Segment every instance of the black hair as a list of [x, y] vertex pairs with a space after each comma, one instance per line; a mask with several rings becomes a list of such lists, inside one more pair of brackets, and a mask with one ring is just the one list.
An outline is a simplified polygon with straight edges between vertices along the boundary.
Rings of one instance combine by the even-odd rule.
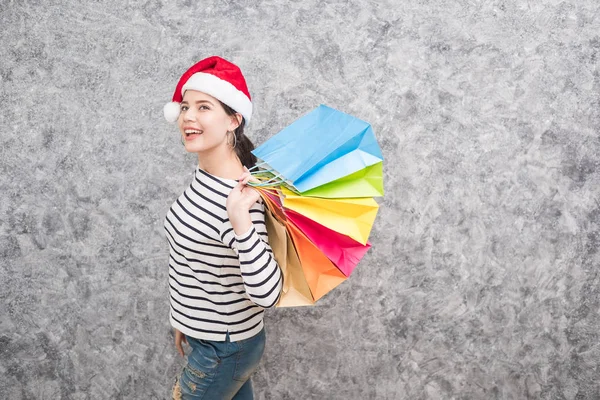
[[[235, 136], [234, 141], [234, 149], [238, 158], [239, 158], [242, 164], [249, 169], [255, 166], [257, 159], [251, 152], [255, 147], [251, 140], [244, 134], [245, 120], [242, 116], [241, 124], [232, 132]], [[227, 115], [232, 116], [237, 115], [236, 111], [224, 103], [220, 102], [224, 109]]]

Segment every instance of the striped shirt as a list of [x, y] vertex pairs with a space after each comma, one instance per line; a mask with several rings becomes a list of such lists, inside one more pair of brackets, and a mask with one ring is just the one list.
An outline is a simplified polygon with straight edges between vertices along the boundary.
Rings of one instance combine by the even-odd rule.
[[173, 204], [167, 213], [164, 224], [165, 233], [170, 248], [169, 267], [170, 320], [172, 326], [186, 335], [199, 339], [225, 341], [227, 331], [232, 342], [249, 338], [260, 332], [263, 327], [263, 309], [273, 307], [279, 299], [282, 286], [282, 274], [269, 246], [264, 216], [264, 205], [260, 200], [249, 210], [253, 225], [248, 231], [240, 235], [236, 235], [229, 220], [226, 208], [226, 198], [238, 181], [213, 176], [197, 167], [192, 183]]

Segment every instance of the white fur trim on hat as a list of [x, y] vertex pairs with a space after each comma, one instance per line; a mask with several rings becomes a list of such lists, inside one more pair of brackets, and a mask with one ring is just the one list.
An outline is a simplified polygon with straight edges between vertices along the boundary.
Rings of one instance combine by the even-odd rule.
[[169, 122], [176, 122], [180, 114], [180, 103], [174, 102], [170, 102], [166, 104], [165, 105], [163, 109], [165, 119]]
[[241, 91], [237, 89], [234, 85], [227, 81], [219, 78], [214, 75], [206, 73], [199, 72], [192, 75], [182, 87], [182, 97], [186, 90], [195, 90], [203, 92], [216, 98], [226, 104], [244, 117], [246, 123], [249, 123], [252, 113], [252, 104], [249, 98]]

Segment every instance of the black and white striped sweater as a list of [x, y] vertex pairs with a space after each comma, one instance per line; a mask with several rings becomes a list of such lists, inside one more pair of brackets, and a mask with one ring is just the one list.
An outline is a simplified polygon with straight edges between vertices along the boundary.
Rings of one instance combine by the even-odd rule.
[[282, 274], [269, 246], [264, 216], [264, 205], [259, 201], [249, 210], [254, 225], [243, 235], [236, 235], [228, 218], [225, 204], [228, 195], [238, 181], [215, 177], [197, 167], [192, 183], [173, 204], [166, 215], [164, 226], [170, 249], [169, 265], [170, 317], [171, 325], [186, 335], [200, 339], [224, 341], [228, 331], [232, 342], [252, 337], [262, 329], [264, 308], [273, 307], [278, 301], [282, 286]]

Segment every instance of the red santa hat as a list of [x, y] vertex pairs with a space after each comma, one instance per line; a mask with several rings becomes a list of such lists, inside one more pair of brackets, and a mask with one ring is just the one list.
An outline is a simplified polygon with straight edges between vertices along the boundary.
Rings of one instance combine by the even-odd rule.
[[171, 102], [164, 105], [164, 115], [167, 121], [174, 122], [178, 119], [180, 112], [180, 103], [186, 90], [193, 90], [200, 91], [214, 97], [230, 107], [243, 116], [247, 124], [251, 120], [252, 108], [251, 98], [244, 78], [238, 66], [224, 59], [217, 56], [213, 56], [200, 61], [188, 69], [181, 77], [177, 85]]

